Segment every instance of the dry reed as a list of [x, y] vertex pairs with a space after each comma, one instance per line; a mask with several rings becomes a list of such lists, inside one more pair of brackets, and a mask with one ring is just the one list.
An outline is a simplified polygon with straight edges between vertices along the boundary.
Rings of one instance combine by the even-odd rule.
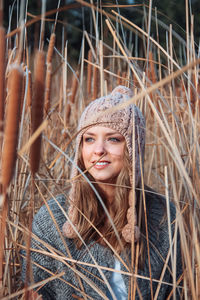
[[[182, 77], [178, 77], [176, 81], [172, 72], [173, 68], [182, 68], [183, 64], [173, 60], [172, 52], [164, 49], [147, 33], [132, 22], [123, 17], [123, 10], [120, 16], [126, 34], [129, 30], [138, 32], [141, 36], [143, 45], [147, 38], [151, 42], [149, 54], [148, 71], [142, 62], [147, 59], [142, 57], [138, 67], [133, 67], [131, 58], [127, 59], [125, 48], [120, 47], [120, 43], [117, 39], [117, 28], [113, 29], [116, 34], [113, 38], [113, 49], [107, 48], [107, 56], [108, 64], [98, 67], [100, 60], [99, 53], [94, 57], [97, 67], [93, 66], [93, 78], [87, 73], [85, 77], [82, 69], [80, 92], [86, 100], [90, 90], [87, 84], [92, 83], [92, 99], [97, 99], [99, 91], [99, 78], [100, 72], [109, 72], [109, 83], [104, 83], [106, 92], [110, 92], [116, 85], [130, 83], [131, 88], [136, 85], [134, 101], [142, 110], [146, 117], [146, 139], [147, 143], [145, 153], [145, 182], [161, 194], [165, 193], [166, 188], [170, 190], [171, 197], [177, 208], [177, 218], [174, 222], [179, 227], [182, 244], [182, 256], [184, 272], [184, 286], [182, 290], [185, 299], [198, 299], [200, 293], [199, 286], [200, 279], [199, 224], [200, 217], [199, 204], [199, 163], [200, 158], [199, 147], [199, 100], [198, 96], [200, 91], [198, 72], [198, 64], [187, 71], [192, 72], [191, 83], [185, 71]], [[19, 284], [20, 270], [18, 256], [19, 250], [23, 247], [22, 234], [27, 223], [28, 216], [33, 213], [33, 207], [29, 206], [29, 199], [33, 199], [29, 181], [27, 154], [26, 151], [21, 157], [15, 183], [10, 189], [12, 204], [8, 216], [6, 206], [3, 212], [3, 225], [0, 230], [2, 241], [0, 249], [0, 278], [4, 278], [6, 297], [14, 298], [13, 293], [20, 290]], [[55, 68], [54, 77], [57, 82], [51, 104], [51, 117], [48, 121], [48, 140], [57, 145], [59, 149], [73, 156], [73, 147], [71, 147], [71, 139], [76, 133], [75, 128], [78, 121], [79, 109], [82, 109], [82, 102], [77, 96], [78, 80], [70, 86], [68, 82], [72, 79], [68, 75], [66, 84], [68, 88], [66, 93], [69, 97], [69, 103], [64, 107], [63, 73], [61, 69], [63, 59], [55, 61]], [[66, 182], [69, 182], [70, 166], [61, 152], [57, 153], [46, 139], [42, 143], [44, 152], [40, 153], [41, 136], [31, 147], [30, 158], [31, 169], [34, 174], [38, 169], [40, 156], [43, 161], [37, 187], [38, 191], [34, 190], [35, 194], [35, 212], [43, 203], [42, 198], [54, 197], [57, 193], [64, 193], [67, 189]], [[43, 108], [45, 75], [45, 64], [44, 53], [40, 52], [35, 59], [35, 68], [33, 86], [33, 100], [32, 102], [31, 73], [29, 73], [29, 79], [27, 99], [27, 106], [32, 105], [32, 134], [41, 125]], [[23, 131], [21, 145], [29, 136], [29, 128], [30, 118], [28, 110], [25, 115], [25, 121], [22, 125]], [[167, 71], [176, 84], [173, 91], [170, 79], [167, 86], [157, 80], [162, 74], [166, 74], [166, 65]], [[149, 96], [145, 90], [156, 82], [160, 84], [159, 90], [155, 89]], [[169, 171], [167, 188], [164, 183], [164, 169], [166, 165]], [[131, 70], [127, 82], [123, 80], [122, 70]], [[89, 47], [94, 47], [100, 43], [96, 32], [96, 42], [91, 41]], [[76, 101], [77, 113], [72, 116], [73, 106]], [[14, 57], [14, 49], [10, 49], [10, 62]], [[162, 53], [157, 62], [153, 53]], [[115, 17], [117, 12], [113, 13], [112, 18], [118, 21]], [[46, 77], [47, 87], [51, 85]], [[84, 65], [82, 56], [80, 65]], [[155, 101], [150, 102], [151, 98], [156, 99], [157, 103]], [[27, 234], [30, 238], [31, 228]], [[94, 5], [91, 9], [95, 11], [96, 7]], [[12, 249], [13, 257], [10, 253], [9, 249]], [[50, 57], [47, 62], [51, 61], [52, 51]], [[84, 1], [78, 0], [84, 6]], [[88, 62], [91, 56], [88, 52]], [[139, 47], [136, 52], [140, 55]], [[41, 17], [36, 17], [33, 21], [37, 20]], [[106, 40], [102, 38], [106, 47]], [[8, 247], [4, 250], [4, 243]], [[172, 267], [172, 274], [176, 270]], [[142, 89], [143, 95], [139, 96]], [[5, 75], [1, 76], [5, 81]], [[135, 251], [139, 254], [139, 248]], [[150, 84], [145, 78], [150, 80]]]
[[[32, 134], [36, 131], [41, 124], [43, 119], [44, 94], [45, 88], [45, 53], [42, 51], [38, 51], [35, 58], [34, 73], [34, 81], [33, 88], [34, 92], [32, 104], [31, 117], [31, 130]], [[41, 145], [41, 134], [34, 142], [31, 146], [30, 153], [30, 165], [32, 174], [34, 174], [38, 171], [40, 159]]]

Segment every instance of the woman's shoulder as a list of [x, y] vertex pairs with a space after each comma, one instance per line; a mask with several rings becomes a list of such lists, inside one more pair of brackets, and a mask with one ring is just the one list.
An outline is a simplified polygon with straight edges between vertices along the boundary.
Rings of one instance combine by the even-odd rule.
[[166, 200], [164, 196], [155, 192], [155, 191], [148, 187], [146, 187], [145, 198], [147, 217], [148, 230], [149, 238], [154, 247], [161, 249], [165, 252], [169, 245], [169, 234], [171, 231], [172, 237], [174, 233], [176, 215], [176, 208], [174, 204], [170, 201]]
[[[169, 211], [171, 223], [176, 217], [176, 208], [173, 202], [169, 200], [169, 202], [165, 197], [165, 196], [159, 193], [147, 186], [145, 186], [145, 200], [147, 208], [147, 217], [150, 219], [156, 220], [162, 223], [166, 219], [167, 215], [167, 214]], [[169, 210], [167, 209], [169, 206]]]
[[43, 233], [45, 236], [52, 235], [53, 232], [57, 231], [57, 224], [60, 229], [61, 229], [66, 219], [65, 216], [67, 206], [66, 205], [66, 197], [63, 193], [47, 201], [46, 202], [39, 210], [35, 215], [33, 219], [32, 232], [38, 236], [42, 237]]

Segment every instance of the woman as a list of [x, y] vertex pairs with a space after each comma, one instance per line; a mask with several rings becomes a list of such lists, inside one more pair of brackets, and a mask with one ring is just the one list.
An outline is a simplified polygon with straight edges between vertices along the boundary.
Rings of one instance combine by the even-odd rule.
[[[134, 105], [123, 105], [132, 95], [130, 89], [119, 85], [110, 95], [98, 99], [90, 103], [81, 116], [76, 143], [74, 162], [72, 170], [72, 186], [68, 196], [61, 195], [49, 201], [47, 205], [42, 207], [34, 218], [33, 229], [35, 236], [32, 241], [33, 250], [31, 254], [34, 282], [39, 282], [45, 280], [41, 285], [38, 292], [46, 299], [150, 299], [157, 295], [159, 299], [167, 299], [174, 287], [177, 300], [181, 292], [175, 285], [181, 274], [180, 242], [178, 237], [175, 246], [177, 252], [176, 261], [176, 267], [172, 270], [171, 266], [175, 256], [174, 249], [170, 247], [165, 205], [165, 199], [148, 188], [143, 186], [142, 182], [145, 136], [145, 121], [139, 109]], [[177, 216], [174, 205], [170, 204], [171, 231], [173, 240], [174, 227], [173, 222]]]

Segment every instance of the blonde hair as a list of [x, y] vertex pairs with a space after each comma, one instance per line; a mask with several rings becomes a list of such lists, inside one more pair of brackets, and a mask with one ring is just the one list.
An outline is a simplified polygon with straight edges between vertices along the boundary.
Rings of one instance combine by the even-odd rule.
[[[96, 229], [98, 229], [111, 245], [115, 248], [117, 252], [121, 252], [120, 244], [113, 229], [113, 227], [108, 220], [107, 216], [102, 205], [97, 198], [94, 192], [87, 182], [84, 180], [82, 181], [77, 181], [75, 184], [75, 193], [76, 205], [78, 209], [78, 216], [77, 218], [78, 222], [76, 226], [77, 229], [84, 241], [94, 240], [104, 244], [103, 240], [97, 232]], [[95, 184], [95, 188], [99, 194], [109, 212], [116, 229], [121, 239], [122, 246], [126, 247], [126, 243], [122, 237], [121, 232], [123, 228], [127, 222], [126, 216], [129, 205], [128, 201], [128, 197], [131, 186], [130, 177], [130, 173], [129, 156], [127, 147], [124, 154], [124, 162], [123, 167], [119, 174], [116, 182], [115, 193], [115, 201], [110, 205], [101, 189]], [[85, 168], [82, 157], [81, 153], [82, 143], [79, 148], [78, 166], [81, 170], [85, 170]], [[78, 237], [74, 238], [77, 247], [79, 248], [83, 245], [81, 241]], [[95, 182], [94, 178], [87, 171], [86, 175], [91, 182]], [[92, 223], [94, 227], [90, 224]]]

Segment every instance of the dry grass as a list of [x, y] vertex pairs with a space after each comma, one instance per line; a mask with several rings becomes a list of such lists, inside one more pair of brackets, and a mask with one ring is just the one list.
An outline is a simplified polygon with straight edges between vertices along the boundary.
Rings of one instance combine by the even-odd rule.
[[[181, 62], [173, 56], [173, 28], [168, 31], [169, 44], [167, 48], [163, 48], [150, 34], [149, 30], [138, 28], [134, 23], [122, 16], [115, 10], [107, 14], [103, 22], [109, 33], [109, 43], [101, 42], [96, 31], [94, 36], [83, 32], [84, 43], [89, 45], [89, 54], [82, 52], [80, 65], [75, 65], [74, 69], [81, 72], [71, 71], [71, 66], [67, 64], [67, 49], [61, 53], [57, 49], [52, 56], [55, 35], [51, 38], [49, 48], [50, 56], [47, 57], [46, 98], [46, 107], [47, 122], [43, 123], [43, 108], [45, 89], [45, 53], [40, 50], [37, 54], [32, 53], [30, 58], [27, 49], [24, 49], [25, 90], [20, 119], [13, 113], [10, 121], [8, 114], [10, 101], [2, 102], [4, 89], [3, 85], [0, 86], [0, 107], [6, 107], [6, 111], [4, 123], [12, 124], [11, 130], [19, 131], [19, 139], [13, 138], [13, 153], [16, 158], [18, 142], [18, 153], [15, 169], [5, 166], [9, 161], [2, 151], [1, 164], [1, 183], [4, 187], [8, 187], [7, 196], [10, 200], [7, 205], [1, 206], [1, 242], [0, 269], [2, 273], [1, 294], [1, 299], [23, 299], [23, 295], [27, 296], [27, 290], [23, 289], [20, 279], [20, 250], [23, 246], [23, 240], [30, 236], [30, 215], [33, 208], [30, 204], [34, 200], [34, 213], [50, 198], [54, 197], [59, 193], [67, 191], [70, 185], [69, 177], [71, 164], [68, 159], [73, 156], [73, 143], [77, 124], [82, 110], [87, 103], [101, 94], [110, 92], [117, 84], [122, 83], [132, 89], [136, 95], [129, 101], [137, 104], [143, 112], [146, 118], [146, 145], [144, 182], [174, 202], [177, 208], [177, 217], [175, 222], [180, 231], [182, 247], [182, 257], [184, 269], [183, 278], [184, 283], [183, 294], [183, 299], [200, 299], [200, 226], [200, 176], [199, 163], [200, 159], [199, 138], [200, 113], [199, 108], [199, 69], [198, 50], [192, 38], [193, 34], [188, 28], [186, 40], [191, 42], [191, 48], [187, 48], [185, 61]], [[139, 56], [133, 57], [131, 50], [124, 42], [118, 31], [119, 27], [113, 20], [117, 21], [126, 33], [134, 32], [146, 47], [146, 53], [143, 58]], [[16, 47], [7, 49], [6, 55], [8, 59], [4, 59], [4, 54], [1, 47], [0, 56], [1, 67], [7, 63], [7, 71], [16, 59]], [[20, 83], [12, 87], [6, 77], [1, 71], [0, 78], [5, 77], [3, 81], [7, 82], [7, 98], [11, 90], [16, 95], [20, 94]], [[32, 58], [36, 64], [34, 72], [33, 90], [31, 86], [31, 75], [33, 71], [30, 62]], [[79, 0], [81, 4], [91, 6], [93, 21], [96, 22], [95, 12], [96, 7]], [[4, 146], [7, 142], [7, 137], [12, 138], [5, 127], [3, 135]], [[26, 27], [42, 18], [37, 17], [27, 23]], [[31, 186], [30, 171], [35, 175], [35, 180]], [[63, 274], [51, 274], [50, 281]], [[40, 152], [41, 129], [43, 131], [42, 148]], [[61, 255], [56, 254], [58, 259], [67, 263]], [[74, 263], [73, 267], [78, 277], [83, 275], [78, 273]], [[105, 16], [105, 10], [99, 10], [99, 14]], [[97, 45], [102, 45], [100, 51], [95, 51]], [[18, 27], [10, 36], [20, 31]], [[30, 288], [42, 286], [42, 282]], [[52, 254], [51, 246], [46, 245]], [[2, 148], [2, 139], [0, 135], [0, 145]], [[32, 156], [29, 161], [29, 150]], [[0, 35], [4, 33], [0, 27]], [[22, 31], [21, 36], [27, 34]], [[151, 7], [148, 14], [151, 16]], [[127, 276], [131, 275], [127, 270]]]

